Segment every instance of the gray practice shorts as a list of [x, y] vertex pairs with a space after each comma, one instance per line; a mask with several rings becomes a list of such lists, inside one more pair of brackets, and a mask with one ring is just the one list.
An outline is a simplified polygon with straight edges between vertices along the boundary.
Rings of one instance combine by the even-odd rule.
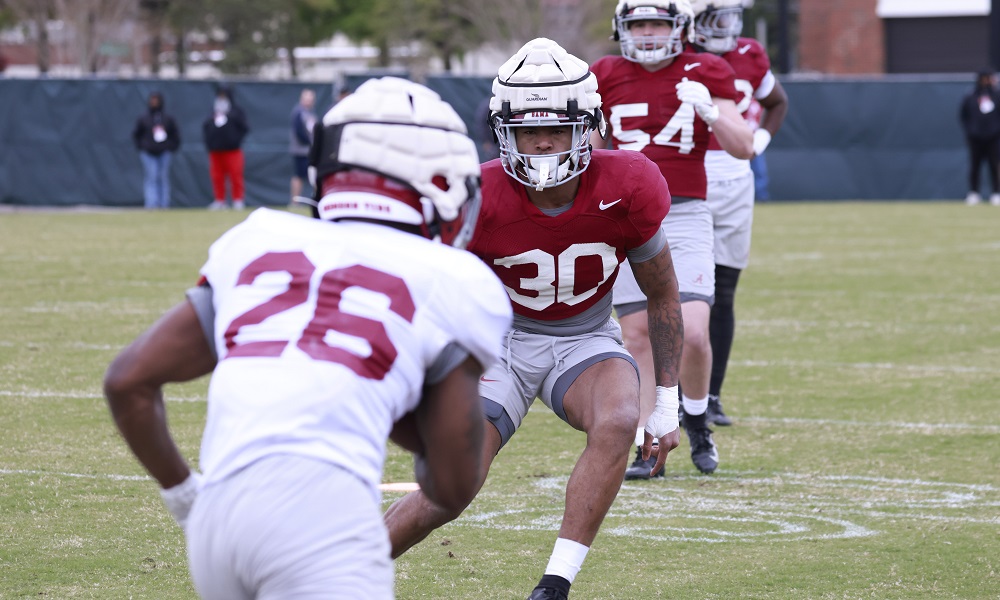
[[[675, 273], [678, 280], [681, 303], [700, 300], [713, 305], [715, 281], [713, 246], [713, 232], [712, 215], [706, 202], [695, 200], [672, 205], [663, 225], [671, 252]], [[627, 260], [622, 266], [614, 287], [614, 306], [619, 317], [646, 309], [646, 297], [640, 290]]]
[[752, 171], [741, 177], [724, 181], [708, 181], [707, 202], [714, 220], [714, 259], [716, 264], [741, 270], [746, 268], [749, 260], [754, 203], [754, 177]]
[[394, 574], [387, 531], [384, 526], [377, 492], [350, 472], [326, 462], [292, 455], [276, 455], [259, 460], [230, 477], [203, 489], [194, 503], [186, 530], [190, 571], [197, 592], [204, 599], [232, 600], [325, 599], [351, 600], [364, 599], [392, 600]]
[[563, 400], [568, 388], [587, 367], [609, 358], [621, 358], [629, 361], [638, 372], [635, 361], [623, 346], [620, 326], [612, 318], [599, 331], [564, 337], [528, 333], [514, 329], [506, 338], [501, 361], [486, 371], [480, 380], [480, 393], [488, 420], [499, 430], [504, 445], [510, 439], [525, 417], [536, 396], [561, 419], [567, 421]]

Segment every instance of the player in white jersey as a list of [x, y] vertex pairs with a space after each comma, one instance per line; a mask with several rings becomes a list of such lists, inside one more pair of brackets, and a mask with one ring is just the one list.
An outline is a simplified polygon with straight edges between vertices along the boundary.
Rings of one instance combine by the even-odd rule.
[[[478, 487], [484, 419], [478, 395], [479, 375], [496, 361], [512, 316], [508, 298], [494, 273], [463, 248], [472, 234], [480, 203], [478, 153], [457, 113], [428, 88], [399, 79], [385, 78], [365, 83], [328, 113], [317, 128], [312, 157], [317, 181], [315, 219], [262, 208], [213, 243], [198, 287], [117, 357], [105, 376], [105, 392], [117, 426], [140, 462], [160, 484], [165, 503], [185, 531], [192, 579], [203, 599], [393, 599], [393, 571], [388, 535], [381, 515], [379, 490], [388, 437], [415, 453], [415, 475], [425, 497], [447, 509], [468, 504]], [[211, 373], [207, 422], [201, 446], [201, 475], [191, 469], [170, 438], [163, 409], [162, 385]]]
[[[713, 357], [706, 417], [710, 423], [721, 426], [731, 425], [732, 421], [723, 411], [720, 395], [727, 368], [735, 331], [734, 301], [739, 275], [747, 266], [749, 259], [754, 202], [754, 178], [749, 161], [736, 158], [725, 152], [714, 138], [704, 159], [708, 185], [706, 199], [712, 215], [714, 235], [715, 281], [715, 300], [711, 309], [709, 329]], [[736, 109], [746, 117], [753, 99], [757, 99], [765, 111], [753, 136], [754, 156], [761, 155], [783, 122], [788, 109], [788, 99], [783, 87], [771, 72], [769, 59], [763, 47], [754, 39], [741, 37], [743, 8], [752, 4], [752, 0], [691, 0], [695, 14], [694, 29], [694, 45], [698, 50], [721, 56], [736, 72], [736, 88], [740, 94]]]

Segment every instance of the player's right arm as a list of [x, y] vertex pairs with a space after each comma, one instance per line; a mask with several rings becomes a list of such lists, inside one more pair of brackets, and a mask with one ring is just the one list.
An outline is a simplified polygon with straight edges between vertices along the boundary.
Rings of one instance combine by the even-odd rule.
[[120, 353], [108, 368], [104, 380], [104, 391], [114, 420], [122, 436], [139, 461], [164, 490], [164, 500], [182, 527], [197, 488], [197, 476], [193, 474], [171, 437], [167, 425], [162, 390], [163, 384], [191, 380], [213, 371], [216, 359], [206, 340], [196, 312], [190, 302], [186, 301], [174, 307]]
[[480, 486], [484, 419], [478, 387], [484, 368], [470, 355], [439, 382], [426, 386], [422, 400], [415, 410], [416, 427], [424, 451], [415, 455], [415, 474], [425, 496], [431, 501], [447, 510], [462, 510], [472, 501]]

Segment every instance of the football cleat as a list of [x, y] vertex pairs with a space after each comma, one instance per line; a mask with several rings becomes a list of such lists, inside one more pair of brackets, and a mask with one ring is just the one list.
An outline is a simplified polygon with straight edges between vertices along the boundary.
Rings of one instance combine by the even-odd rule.
[[688, 436], [691, 447], [691, 456], [693, 464], [703, 473], [708, 474], [712, 473], [717, 469], [719, 462], [719, 457], [717, 449], [712, 437], [712, 432], [707, 426], [699, 427], [689, 426], [690, 419], [686, 421], [684, 428]]
[[709, 424], [713, 424], [719, 426], [729, 426], [733, 423], [731, 418], [724, 413], [719, 396], [710, 394], [708, 397], [708, 405], [706, 413], [706, 419]]
[[980, 204], [982, 200], [980, 194], [976, 192], [969, 192], [966, 198], [965, 204], [970, 205], [976, 205]]
[[656, 462], [656, 458], [655, 454], [651, 454], [648, 460], [643, 460], [641, 448], [637, 448], [636, 457], [633, 463], [626, 469], [624, 479], [627, 480], [646, 480], [658, 477], [664, 477], [665, 470], [662, 466], [657, 472], [651, 475], [652, 470]]
[[536, 587], [528, 598], [528, 600], [568, 600], [568, 595], [558, 590], [547, 587]]

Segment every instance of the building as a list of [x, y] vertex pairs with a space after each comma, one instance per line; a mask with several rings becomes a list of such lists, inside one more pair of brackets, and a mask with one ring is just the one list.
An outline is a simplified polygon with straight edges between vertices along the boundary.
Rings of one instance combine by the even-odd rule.
[[865, 75], [891, 73], [935, 73], [974, 72], [990, 65], [990, 0], [838, 0], [799, 0], [799, 42], [797, 71], [837, 75]]

